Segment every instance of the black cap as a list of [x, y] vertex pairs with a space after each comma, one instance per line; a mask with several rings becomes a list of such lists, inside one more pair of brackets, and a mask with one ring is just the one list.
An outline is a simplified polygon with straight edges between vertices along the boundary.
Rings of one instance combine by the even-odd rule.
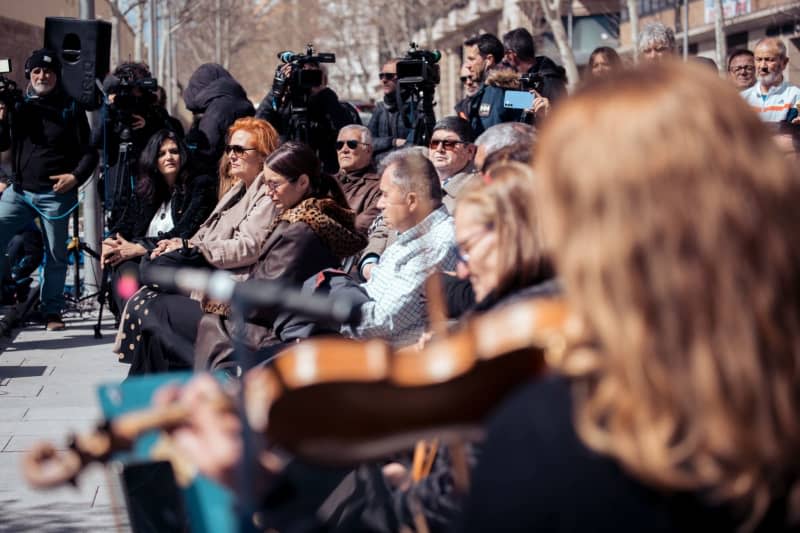
[[30, 79], [30, 73], [35, 68], [47, 68], [60, 76], [61, 66], [57, 55], [54, 51], [47, 49], [40, 49], [33, 52], [31, 56], [26, 60], [24, 73], [27, 79]]

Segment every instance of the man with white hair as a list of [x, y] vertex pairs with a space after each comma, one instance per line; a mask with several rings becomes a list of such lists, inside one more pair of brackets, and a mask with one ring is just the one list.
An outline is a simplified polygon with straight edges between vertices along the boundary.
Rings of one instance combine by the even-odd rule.
[[477, 171], [483, 173], [493, 164], [500, 161], [514, 160], [526, 163], [531, 162], [533, 146], [536, 140], [536, 131], [534, 127], [528, 124], [520, 122], [511, 122], [498, 124], [488, 129], [475, 140], [476, 149], [474, 159], [474, 166]]
[[421, 151], [411, 148], [392, 152], [383, 160], [380, 185], [381, 197], [379, 204], [387, 227], [398, 235], [394, 243], [387, 247], [374, 265], [369, 281], [361, 285], [369, 300], [361, 306], [362, 320], [357, 326], [342, 328], [345, 335], [360, 338], [382, 337], [396, 347], [408, 345], [416, 342], [426, 326], [427, 313], [424, 289], [426, 278], [433, 272], [455, 270], [457, 259], [454, 247], [454, 224], [442, 202], [442, 190], [436, 169]]
[[639, 35], [638, 42], [639, 51], [643, 60], [647, 62], [657, 62], [675, 56], [677, 48], [673, 29], [660, 22], [653, 22], [645, 25]]
[[777, 38], [764, 38], [758, 42], [754, 50], [757, 82], [751, 87], [741, 93], [746, 102], [757, 112], [762, 120], [766, 122], [779, 122], [786, 121], [796, 124], [800, 123], [797, 106], [800, 101], [800, 88], [790, 84], [784, 80], [783, 73], [789, 62], [786, 51], [786, 47], [782, 40]]
[[349, 125], [344, 127], [339, 131], [336, 143], [337, 156], [340, 170], [337, 176], [339, 182], [351, 208], [356, 214], [356, 229], [365, 234], [380, 211], [377, 204], [380, 197], [379, 178], [372, 163], [373, 147], [373, 139], [369, 129], [361, 125]]

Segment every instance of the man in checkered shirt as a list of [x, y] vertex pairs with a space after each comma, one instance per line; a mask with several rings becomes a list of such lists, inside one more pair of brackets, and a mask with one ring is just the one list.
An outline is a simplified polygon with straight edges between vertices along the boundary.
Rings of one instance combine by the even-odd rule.
[[424, 286], [427, 276], [433, 272], [455, 270], [457, 258], [454, 248], [454, 223], [442, 203], [442, 191], [436, 168], [419, 148], [409, 148], [389, 154], [382, 162], [379, 208], [388, 227], [398, 233], [396, 241], [387, 248], [373, 267], [368, 281], [361, 285], [370, 299], [361, 306], [362, 322], [356, 327], [344, 326], [342, 332], [348, 336], [363, 338], [382, 337], [396, 347], [415, 343], [426, 326], [427, 316]]

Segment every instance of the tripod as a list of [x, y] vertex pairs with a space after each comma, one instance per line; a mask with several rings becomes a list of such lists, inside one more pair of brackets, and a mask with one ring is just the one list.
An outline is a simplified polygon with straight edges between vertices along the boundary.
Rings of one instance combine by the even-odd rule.
[[414, 144], [417, 146], [427, 146], [429, 145], [435, 123], [433, 95], [434, 95], [435, 86], [425, 84], [420, 87], [415, 89], [411, 94], [412, 108], [416, 110], [416, 115], [413, 127], [414, 135]]

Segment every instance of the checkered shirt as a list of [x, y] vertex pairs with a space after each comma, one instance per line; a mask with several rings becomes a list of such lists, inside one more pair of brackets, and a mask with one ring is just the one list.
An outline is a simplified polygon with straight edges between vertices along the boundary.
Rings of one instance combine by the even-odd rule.
[[355, 329], [345, 326], [342, 331], [346, 335], [361, 338], [382, 337], [394, 347], [409, 345], [417, 341], [426, 326], [427, 314], [424, 286], [427, 276], [433, 272], [455, 270], [457, 259], [454, 247], [455, 240], [453, 220], [442, 205], [417, 225], [398, 235], [397, 240], [386, 249], [371, 273], [369, 281], [362, 285], [371, 299], [362, 306], [362, 321]]

